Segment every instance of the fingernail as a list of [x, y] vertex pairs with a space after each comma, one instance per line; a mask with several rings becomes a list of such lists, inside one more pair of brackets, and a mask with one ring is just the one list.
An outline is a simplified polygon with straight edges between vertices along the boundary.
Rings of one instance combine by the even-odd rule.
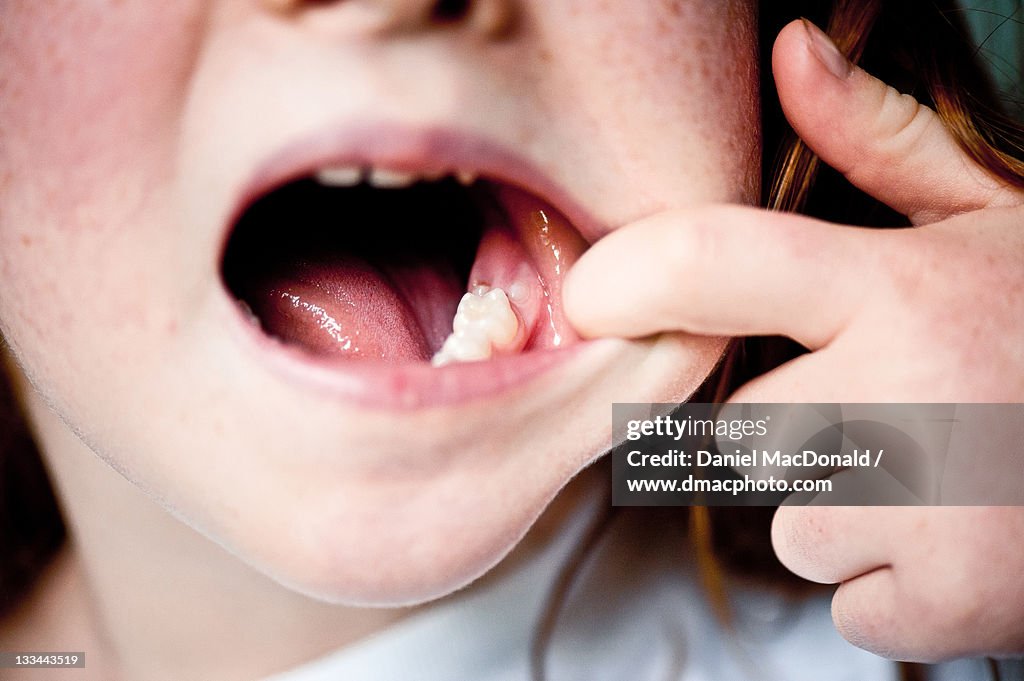
[[845, 79], [851, 71], [852, 65], [838, 49], [834, 43], [824, 32], [811, 22], [805, 19], [801, 19], [807, 33], [809, 46], [816, 57], [836, 78]]

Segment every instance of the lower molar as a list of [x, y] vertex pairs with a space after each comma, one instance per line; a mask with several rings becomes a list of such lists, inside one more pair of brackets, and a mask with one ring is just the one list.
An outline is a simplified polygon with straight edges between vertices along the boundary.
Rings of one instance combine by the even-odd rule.
[[453, 321], [453, 331], [431, 361], [432, 365], [439, 366], [457, 362], [479, 361], [489, 359], [495, 351], [512, 351], [519, 329], [519, 321], [503, 289], [477, 286], [462, 297]]

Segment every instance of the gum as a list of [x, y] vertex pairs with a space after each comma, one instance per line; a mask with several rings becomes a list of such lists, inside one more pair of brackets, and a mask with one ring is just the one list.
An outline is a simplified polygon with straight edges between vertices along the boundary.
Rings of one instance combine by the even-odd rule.
[[527, 344], [541, 319], [545, 301], [544, 289], [539, 273], [533, 266], [525, 249], [513, 235], [502, 229], [491, 229], [482, 237], [476, 261], [470, 274], [468, 290], [473, 291], [479, 287], [498, 288], [504, 290], [519, 322], [516, 338], [502, 352], [518, 352]]

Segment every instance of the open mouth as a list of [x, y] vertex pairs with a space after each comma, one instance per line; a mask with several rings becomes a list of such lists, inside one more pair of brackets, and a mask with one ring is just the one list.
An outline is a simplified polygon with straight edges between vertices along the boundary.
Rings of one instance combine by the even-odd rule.
[[255, 196], [235, 222], [222, 257], [221, 270], [224, 283], [255, 329], [275, 342], [317, 359], [336, 363], [434, 366], [445, 372], [448, 366], [532, 354], [572, 345], [579, 340], [561, 313], [561, 283], [565, 273], [587, 244], [561, 213], [539, 196], [503, 180], [477, 177], [468, 171], [413, 171], [357, 165], [324, 167]]

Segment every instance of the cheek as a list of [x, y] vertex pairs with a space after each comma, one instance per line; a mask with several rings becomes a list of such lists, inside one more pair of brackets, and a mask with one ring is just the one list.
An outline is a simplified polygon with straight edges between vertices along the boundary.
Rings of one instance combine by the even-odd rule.
[[[201, 2], [150, 3], [141, 0], [54, 2], [3, 3], [0, 7], [0, 215], [0, 316], [5, 334], [35, 377], [42, 373], [60, 374], [62, 368], [45, 369], [40, 363], [61, 363], [89, 338], [88, 328], [120, 324], [139, 311], [144, 292], [155, 285], [145, 262], [144, 238], [164, 238], [169, 230], [147, 229], [146, 225], [169, 224], [160, 202], [173, 169], [176, 150], [175, 131], [202, 17]], [[38, 364], [25, 351], [40, 355]]]
[[576, 154], [586, 157], [588, 149], [602, 149], [604, 158], [580, 160], [580, 168], [605, 167], [606, 196], [630, 195], [630, 214], [610, 208], [602, 213], [611, 224], [621, 224], [660, 210], [696, 202], [719, 201], [757, 203], [760, 180], [760, 146], [756, 16], [752, 4], [742, 0], [717, 2], [655, 0], [643, 3], [642, 11], [625, 2], [615, 11], [600, 3], [580, 1], [538, 4], [536, 11], [544, 14], [545, 44], [550, 47], [550, 67], [543, 76], [555, 120], [564, 121], [564, 136], [578, 140]]
[[168, 141], [162, 133], [173, 128], [183, 102], [188, 75], [202, 34], [199, 2], [150, 3], [137, 0], [117, 3], [85, 2], [8, 3], [0, 9], [0, 47], [4, 55], [0, 81], [4, 137], [2, 157], [5, 172], [28, 175], [48, 192], [47, 199], [60, 201], [53, 208], [79, 203], [92, 195], [93, 185], [131, 169], [136, 175], [138, 160]]

